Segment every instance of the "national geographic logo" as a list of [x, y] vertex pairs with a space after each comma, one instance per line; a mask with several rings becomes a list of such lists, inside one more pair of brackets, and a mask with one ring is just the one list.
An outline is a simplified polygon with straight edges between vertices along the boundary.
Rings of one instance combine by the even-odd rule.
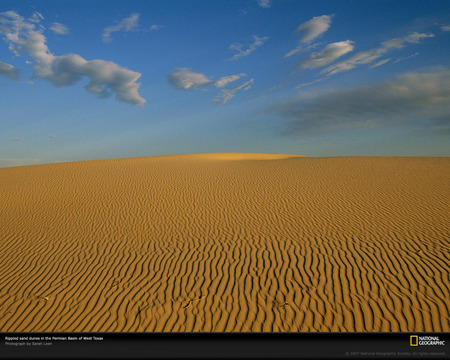
[[410, 338], [410, 346], [445, 346], [445, 340], [441, 340], [440, 341], [439, 336], [425, 336], [411, 335]]

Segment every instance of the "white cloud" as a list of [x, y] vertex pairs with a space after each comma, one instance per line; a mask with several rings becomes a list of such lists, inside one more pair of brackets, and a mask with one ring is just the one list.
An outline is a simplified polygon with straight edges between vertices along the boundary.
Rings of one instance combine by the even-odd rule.
[[291, 50], [283, 56], [284, 59], [289, 57], [293, 55], [302, 50], [302, 47], [300, 46], [297, 47]]
[[321, 73], [329, 76], [341, 72], [350, 70], [360, 65], [368, 64], [378, 59], [389, 51], [402, 48], [409, 43], [419, 43], [420, 40], [435, 36], [432, 34], [418, 33], [416, 32], [402, 38], [393, 38], [382, 43], [380, 47], [365, 51], [359, 52], [343, 60], [324, 69]]
[[295, 48], [291, 50], [283, 56], [283, 59], [285, 59], [299, 52], [305, 53], [303, 52], [308, 52], [319, 46], [319, 44], [317, 43], [313, 43], [311, 44], [301, 44]]
[[[200, 73], [196, 73], [187, 68], [180, 68], [175, 71], [168, 74], [167, 78], [169, 83], [176, 88], [183, 90], [195, 89], [201, 87], [213, 84], [218, 88], [222, 88], [235, 81], [247, 75], [244, 73], [222, 77], [215, 81], [214, 82], [205, 75]], [[224, 104], [229, 100], [235, 96], [236, 92], [242, 89], [246, 90], [250, 89], [255, 80], [253, 78], [248, 81], [240, 85], [226, 89], [222, 89], [213, 100], [218, 105]]]
[[111, 36], [112, 33], [115, 32], [122, 31], [126, 32], [131, 31], [137, 27], [138, 26], [139, 18], [140, 14], [136, 13], [132, 14], [128, 17], [121, 20], [119, 24], [112, 26], [106, 27], [103, 31], [102, 38], [104, 42], [108, 42], [112, 41]]
[[420, 52], [415, 52], [414, 54], [404, 57], [399, 58], [393, 62], [395, 63], [393, 64], [409, 59], [418, 55], [419, 53]]
[[385, 53], [386, 51], [380, 52], [376, 49], [372, 50], [359, 52], [353, 55], [348, 58], [328, 67], [320, 72], [325, 73], [330, 76], [340, 72], [351, 70], [359, 65], [366, 64], [372, 62], [377, 59]]
[[40, 21], [44, 19], [43, 15], [39, 12], [35, 12], [30, 18], [29, 21], [36, 23], [40, 23]]
[[299, 88], [309, 86], [313, 84], [321, 81], [325, 79], [326, 78], [321, 78], [317, 79], [313, 81], [307, 83], [303, 83], [298, 85], [295, 87], [296, 89]]
[[194, 89], [202, 86], [209, 85], [212, 81], [205, 76], [204, 74], [192, 72], [189, 68], [180, 68], [175, 71], [169, 74], [168, 75], [168, 80], [171, 85], [179, 89], [183, 90]]
[[371, 66], [370, 67], [371, 69], [377, 67], [381, 66], [385, 64], [391, 60], [391, 58], [387, 58], [389, 59], [384, 59], [378, 62]]
[[271, 0], [257, 0], [259, 6], [265, 8], [270, 8], [271, 6]]
[[19, 78], [19, 69], [18, 69], [11, 65], [6, 63], [0, 62], [0, 76], [3, 76], [11, 80], [18, 80]]
[[324, 15], [315, 17], [310, 20], [306, 22], [301, 24], [293, 33], [302, 35], [299, 41], [299, 45], [295, 48], [286, 53], [283, 58], [285, 59], [295, 54], [300, 51], [309, 51], [318, 44], [309, 44], [318, 37], [328, 30], [331, 24], [331, 20], [335, 15]]
[[324, 15], [315, 17], [299, 26], [293, 34], [301, 34], [300, 42], [309, 42], [315, 39], [322, 34], [328, 30], [331, 24], [331, 20], [334, 15]]
[[36, 26], [39, 16], [33, 17], [33, 21], [26, 19], [14, 12], [0, 13], [0, 34], [4, 35], [4, 40], [9, 42], [11, 51], [18, 55], [25, 53], [30, 55], [34, 62], [26, 62], [34, 68], [33, 78], [40, 78], [48, 80], [54, 85], [61, 88], [73, 85], [85, 76], [89, 78], [91, 82], [84, 88], [88, 91], [95, 94], [99, 97], [103, 98], [115, 93], [117, 100], [135, 105], [143, 105], [146, 101], [137, 93], [140, 85], [137, 81], [141, 74], [122, 67], [110, 61], [98, 60], [88, 61], [76, 54], [56, 56], [51, 53], [46, 44], [46, 39], [42, 32], [42, 28]]
[[233, 82], [239, 79], [244, 76], [246, 76], [246, 74], [242, 73], [241, 74], [228, 76], [223, 77], [215, 81], [214, 84], [216, 87], [221, 88], [225, 86], [229, 83]]
[[50, 28], [51, 31], [57, 34], [61, 35], [65, 35], [69, 33], [69, 29], [64, 25], [60, 23], [53, 23]]
[[354, 47], [352, 41], [347, 40], [328, 44], [324, 49], [319, 52], [315, 52], [310, 54], [298, 63], [298, 67], [312, 69], [320, 67], [325, 66], [333, 62], [338, 58], [352, 51]]
[[253, 84], [254, 83], [254, 79], [253, 78], [248, 81], [240, 85], [233, 87], [229, 89], [224, 89], [219, 92], [219, 93], [213, 100], [217, 105], [221, 105], [226, 103], [229, 100], [234, 97], [235, 97], [236, 92], [242, 89], [247, 90], [249, 90]]
[[87, 61], [77, 54], [57, 57], [52, 63], [53, 73], [46, 77], [49, 80], [57, 87], [64, 87], [69, 86], [80, 80], [82, 76], [87, 76], [90, 80], [85, 89], [101, 98], [109, 97], [112, 93], [116, 93], [116, 99], [120, 101], [130, 103], [134, 105], [142, 105], [146, 102], [138, 93], [139, 85], [137, 81], [141, 74], [122, 67], [110, 61], [98, 60]]
[[406, 43], [418, 43], [423, 39], [433, 37], [436, 35], [429, 33], [419, 33], [415, 32], [407, 36], [400, 38], [395, 38], [382, 42], [382, 48], [389, 50], [390, 49], [395, 49], [402, 48], [405, 44]]
[[160, 30], [160, 29], [165, 27], [164, 25], [160, 25], [154, 24], [147, 28], [138, 28], [139, 22], [140, 14], [134, 13], [128, 17], [121, 20], [117, 25], [109, 26], [104, 29], [102, 34], [102, 38], [104, 42], [112, 42], [111, 34], [115, 32], [120, 32], [120, 31], [124, 32], [135, 31], [143, 32]]
[[154, 31], [159, 30], [165, 27], [164, 25], [158, 25], [154, 24], [152, 25], [151, 25], [149, 29], [150, 31]]
[[383, 126], [398, 125], [406, 123], [429, 126], [429, 128], [446, 132], [450, 132], [450, 69], [440, 69], [434, 71], [422, 73], [405, 73], [391, 80], [380, 82], [373, 85], [363, 86], [351, 89], [332, 91], [321, 93], [304, 93], [286, 103], [272, 107], [267, 111], [277, 114], [277, 120], [281, 114], [287, 119], [285, 130], [286, 134], [297, 134], [330, 131], [338, 128], [368, 126]]
[[440, 27], [442, 31], [450, 31], [450, 24], [448, 25], [443, 25]]
[[267, 36], [263, 37], [259, 37], [254, 35], [253, 38], [253, 43], [249, 44], [247, 48], [243, 51], [243, 45], [241, 44], [233, 44], [229, 46], [230, 51], [231, 50], [239, 52], [231, 58], [231, 60], [235, 60], [241, 57], [248, 56], [258, 48], [264, 44], [269, 38]]

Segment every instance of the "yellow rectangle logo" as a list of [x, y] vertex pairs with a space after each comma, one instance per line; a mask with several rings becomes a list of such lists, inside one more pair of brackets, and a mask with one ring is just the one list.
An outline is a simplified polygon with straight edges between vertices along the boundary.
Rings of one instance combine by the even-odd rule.
[[411, 335], [410, 338], [410, 346], [418, 346], [418, 336], [416, 335]]

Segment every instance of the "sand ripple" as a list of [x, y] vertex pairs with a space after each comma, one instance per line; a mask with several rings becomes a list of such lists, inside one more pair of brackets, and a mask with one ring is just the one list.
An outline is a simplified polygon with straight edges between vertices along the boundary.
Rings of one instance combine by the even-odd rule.
[[450, 331], [450, 285], [449, 158], [309, 158], [287, 155], [243, 154], [200, 154], [66, 163], [0, 169], [0, 331], [285, 331], [446, 331]]

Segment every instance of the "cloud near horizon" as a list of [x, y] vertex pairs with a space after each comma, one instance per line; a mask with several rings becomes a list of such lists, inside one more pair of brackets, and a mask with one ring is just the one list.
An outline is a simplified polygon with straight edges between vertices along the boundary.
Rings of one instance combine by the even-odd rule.
[[331, 91], [323, 93], [304, 93], [287, 102], [270, 107], [268, 113], [280, 115], [284, 118], [284, 134], [298, 135], [332, 131], [338, 129], [352, 127], [375, 127], [401, 125], [407, 123], [417, 125], [426, 123], [429, 128], [441, 132], [450, 132], [450, 69], [441, 69], [436, 71], [420, 73], [406, 73], [398, 76], [394, 79], [356, 88]]
[[46, 44], [46, 38], [43, 34], [43, 27], [39, 25], [42, 15], [38, 16], [34, 14], [31, 18], [27, 19], [12, 11], [0, 13], [0, 34], [4, 36], [4, 40], [9, 44], [9, 49], [18, 56], [25, 54], [30, 55], [34, 62], [26, 62], [34, 68], [33, 79], [43, 79], [47, 80], [57, 87], [62, 88], [73, 85], [84, 77], [88, 77], [90, 81], [84, 88], [100, 98], [105, 98], [115, 93], [115, 99], [119, 101], [141, 106], [147, 101], [138, 94], [140, 84], [136, 82], [142, 74], [122, 67], [110, 61], [100, 60], [89, 61], [76, 54], [57, 56], [52, 54]]
[[38, 164], [42, 161], [40, 159], [26, 158], [0, 158], [0, 167], [11, 167], [18, 166], [33, 165]]
[[243, 51], [243, 45], [241, 44], [233, 44], [229, 46], [229, 49], [233, 51], [237, 51], [237, 55], [236, 53], [230, 60], [236, 60], [242, 57], [248, 56], [249, 55], [254, 52], [257, 48], [261, 47], [269, 38], [268, 36], [261, 37], [254, 35], [253, 36], [253, 42], [249, 44], [247, 48]]

